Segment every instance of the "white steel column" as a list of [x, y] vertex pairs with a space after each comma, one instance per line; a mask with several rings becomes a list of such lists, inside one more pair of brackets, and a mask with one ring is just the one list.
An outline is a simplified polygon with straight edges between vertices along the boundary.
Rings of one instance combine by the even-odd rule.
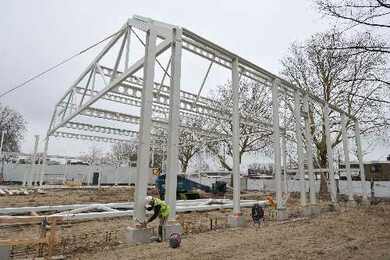
[[115, 174], [114, 186], [117, 186], [118, 184], [118, 177], [120, 165], [119, 163], [116, 165]]
[[[43, 185], [44, 177], [46, 173], [47, 159], [48, 148], [49, 142], [49, 137], [50, 137], [49, 133], [55, 121], [55, 118], [57, 114], [57, 109], [58, 107], [56, 106], [51, 117], [51, 118], [48, 130], [46, 136], [45, 140], [43, 153], [42, 164], [40, 171], [40, 186], [42, 186]], [[65, 114], [65, 111], [64, 112]]]
[[347, 120], [345, 114], [341, 113], [341, 122], [342, 130], [343, 148], [346, 174], [347, 178], [348, 194], [348, 199], [349, 201], [353, 201], [352, 180], [350, 165], [349, 154], [349, 142], [347, 132]]
[[287, 146], [286, 148], [287, 142], [287, 114], [287, 96], [286, 91], [284, 91], [283, 96], [284, 105], [283, 110], [284, 108], [283, 115], [283, 126], [284, 128], [282, 136], [282, 153], [283, 169], [284, 173], [283, 177], [283, 189], [286, 194], [285, 195], [284, 201], [287, 202], [288, 196], [288, 183], [287, 164]]
[[40, 176], [39, 185], [41, 186], [43, 185], [44, 177], [45, 173], [46, 175], [47, 158], [48, 147], [49, 143], [49, 137], [48, 135], [45, 139], [44, 143], [44, 147], [42, 159], [42, 163], [40, 172]]
[[103, 174], [103, 167], [100, 166], [98, 169], [100, 169], [98, 171], [99, 175], [98, 180], [98, 188], [102, 187], [101, 186], [101, 182]]
[[233, 165], [232, 169], [233, 179], [233, 214], [236, 215], [240, 214], [240, 160], [239, 156], [240, 136], [240, 122], [239, 99], [239, 63], [238, 58], [234, 58], [232, 62], [232, 96], [233, 100], [232, 123], [232, 134], [233, 156]]
[[333, 158], [332, 148], [330, 132], [329, 119], [329, 105], [326, 103], [324, 106], [324, 122], [326, 139], [327, 157], [328, 165], [328, 169], [330, 185], [330, 189], [331, 199], [333, 203], [337, 203], [337, 198], [335, 181], [334, 177]]
[[3, 145], [5, 133], [5, 131], [2, 131], [1, 139], [0, 148], [0, 153], [2, 156], [3, 151], [2, 153], [3, 149]]
[[176, 206], [177, 176], [179, 172], [178, 158], [179, 126], [180, 96], [180, 87], [182, 51], [181, 30], [180, 28], [173, 28], [172, 47], [172, 55], [170, 93], [169, 104], [170, 108], [169, 112], [167, 154], [167, 161], [166, 188], [167, 186], [165, 201], [169, 204], [171, 212], [170, 211], [169, 220], [176, 220]]
[[126, 43], [125, 58], [125, 71], [129, 68], [130, 52], [131, 36], [131, 27], [130, 25], [127, 29], [127, 34], [124, 36], [127, 37]]
[[362, 199], [363, 203], [367, 203], [368, 201], [368, 193], [365, 185], [366, 181], [364, 167], [362, 150], [360, 134], [360, 128], [358, 120], [355, 120], [355, 137], [357, 149], [357, 155], [359, 163], [360, 173], [361, 182], [362, 188]]
[[1, 167], [0, 178], [0, 184], [3, 180], [4, 182], [4, 174], [3, 169], [4, 171], [4, 166], [3, 149], [3, 145], [5, 133], [5, 132], [3, 129], [1, 136], [0, 151], [0, 155], [1, 165], [2, 163]]
[[129, 174], [128, 185], [130, 188], [132, 179], [132, 174], [131, 170], [132, 168], [131, 164], [132, 164], [130, 160], [128, 160], [127, 163], [130, 169]]
[[35, 166], [37, 157], [37, 153], [39, 141], [39, 135], [36, 135], [34, 136], [35, 140], [33, 154], [31, 158], [31, 167], [29, 173], [29, 180], [28, 185], [31, 186], [32, 186], [33, 182], [35, 179], [34, 177], [36, 168]]
[[65, 157], [64, 173], [63, 178], [63, 183], [64, 185], [67, 180], [68, 166], [68, 161]]
[[307, 148], [306, 147], [307, 157], [308, 172], [309, 182], [310, 191], [309, 195], [310, 199], [310, 204], [315, 206], [316, 202], [316, 193], [314, 180], [314, 176], [313, 155], [313, 147], [312, 149], [313, 143], [311, 130], [310, 109], [309, 99], [308, 95], [305, 95], [304, 103], [305, 107], [305, 110], [307, 114], [305, 118], [305, 132]]
[[87, 185], [90, 186], [92, 185], [92, 180], [93, 170], [94, 172], [93, 167], [93, 163], [91, 160], [89, 167], [88, 176]]
[[272, 84], [272, 105], [273, 127], [273, 139], [274, 161], [274, 173], [276, 185], [276, 197], [277, 205], [278, 209], [284, 207], [282, 200], [281, 177], [281, 158], [280, 137], [280, 133], [279, 110], [279, 93], [278, 88], [279, 80], [275, 79]]
[[151, 135], [152, 119], [152, 113], [153, 91], [155, 67], [156, 45], [156, 33], [152, 27], [146, 34], [145, 56], [144, 73], [144, 83], [142, 91], [142, 100], [141, 115], [139, 135], [139, 141], [137, 161], [137, 169], [135, 191], [135, 218], [141, 221], [145, 220], [145, 211], [144, 202], [147, 192], [147, 178], [150, 170], [149, 167]]
[[300, 198], [301, 206], [306, 206], [306, 197], [305, 180], [304, 163], [302, 134], [301, 123], [301, 100], [299, 91], [295, 91], [295, 98], [294, 102], [295, 102], [294, 106], [295, 118], [296, 122], [295, 126], [296, 130], [297, 148], [298, 158], [298, 170], [300, 181]]
[[[282, 152], [283, 170], [284, 173], [283, 178], [283, 191], [286, 193], [288, 193], [288, 189], [287, 180], [288, 182], [287, 173], [287, 157], [286, 140], [286, 130], [283, 131], [281, 142], [282, 140]], [[283, 126], [286, 127], [286, 125]]]

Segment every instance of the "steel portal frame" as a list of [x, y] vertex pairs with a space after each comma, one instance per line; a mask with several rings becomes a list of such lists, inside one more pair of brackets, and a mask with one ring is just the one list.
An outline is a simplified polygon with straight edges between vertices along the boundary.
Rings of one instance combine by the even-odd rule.
[[[146, 175], [150, 153], [152, 127], [168, 128], [168, 170], [166, 200], [171, 207], [170, 219], [174, 220], [176, 212], [176, 177], [178, 173], [178, 128], [187, 126], [179, 124], [182, 118], [198, 118], [231, 120], [233, 125], [233, 136], [220, 135], [215, 132], [206, 131], [205, 135], [224, 138], [232, 138], [233, 148], [233, 214], [240, 214], [240, 166], [238, 145], [240, 139], [239, 124], [248, 124], [269, 129], [273, 132], [274, 163], [277, 204], [279, 208], [284, 207], [282, 201], [281, 158], [286, 154], [285, 137], [281, 148], [281, 137], [286, 131], [279, 122], [279, 103], [281, 94], [291, 97], [295, 100], [295, 114], [299, 169], [302, 183], [301, 204], [306, 206], [306, 194], [304, 190], [304, 177], [303, 168], [304, 154], [303, 137], [307, 139], [306, 151], [311, 191], [309, 204], [316, 205], [314, 190], [312, 150], [311, 144], [310, 121], [308, 115], [312, 102], [324, 108], [324, 121], [327, 138], [327, 152], [329, 164], [330, 187], [332, 195], [332, 201], [336, 203], [332, 149], [330, 141], [329, 119], [328, 115], [330, 109], [341, 114], [343, 137], [346, 138], [346, 129], [345, 118], [351, 118], [355, 123], [355, 131], [362, 181], [364, 181], [364, 173], [358, 121], [354, 116], [346, 113], [339, 108], [298, 87], [268, 71], [185, 28], [168, 24], [139, 16], [133, 16], [119, 30], [65, 93], [55, 106], [45, 141], [44, 158], [47, 153], [50, 136], [58, 136], [108, 142], [124, 142], [126, 137], [138, 137], [138, 147], [135, 201], [135, 216], [140, 220], [145, 219], [144, 201], [147, 186]], [[272, 122], [241, 117], [239, 108], [238, 87], [242, 76], [268, 87], [272, 90]], [[213, 64], [222, 66], [232, 72], [233, 105], [232, 114], [215, 108], [215, 101], [200, 95], [206, 78]], [[183, 49], [209, 61], [210, 65], [197, 95], [180, 89], [182, 54]], [[139, 124], [139, 131], [89, 124], [73, 120], [79, 116], [86, 116], [109, 120], [114, 120], [132, 124]], [[120, 112], [94, 108], [93, 105], [102, 100], [139, 108], [141, 117]], [[144, 56], [130, 64], [131, 44], [131, 35], [135, 35], [144, 45]], [[114, 49], [114, 45], [120, 47], [111, 68], [100, 64], [101, 60]], [[166, 68], [161, 65], [158, 57], [169, 50], [171, 54]], [[94, 132], [96, 136], [63, 132], [62, 128], [76, 129], [82, 131]], [[160, 83], [155, 83], [155, 69], [158, 65], [165, 73]], [[40, 177], [40, 183], [42, 186], [46, 166], [43, 162]], [[102, 133], [109, 133], [123, 138], [111, 138], [98, 136]], [[96, 78], [101, 78], [104, 86], [99, 89], [96, 85]], [[301, 118], [305, 118], [306, 129], [303, 136]], [[347, 139], [344, 143], [345, 155], [349, 154]], [[143, 68], [143, 78], [134, 75]], [[137, 34], [136, 29], [145, 35], [145, 41]], [[363, 199], [367, 201], [367, 191], [363, 190]], [[164, 84], [165, 78], [170, 78], [169, 86]], [[124, 60], [123, 70], [119, 69]], [[287, 169], [283, 158], [283, 168]], [[345, 163], [349, 165], [348, 155]], [[347, 173], [350, 177], [350, 171], [348, 166]], [[302, 109], [301, 100], [304, 100]]]

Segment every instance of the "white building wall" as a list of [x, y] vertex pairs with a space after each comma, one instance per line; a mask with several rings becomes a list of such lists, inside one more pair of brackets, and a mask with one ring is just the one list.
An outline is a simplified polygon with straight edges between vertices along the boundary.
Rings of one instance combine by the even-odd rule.
[[[65, 180], [78, 180], [84, 183], [88, 183], [88, 179], [90, 178], [92, 184], [93, 172], [99, 172], [101, 184], [114, 184], [116, 179], [118, 184], [135, 184], [135, 176], [136, 168], [132, 167], [120, 167], [117, 169], [112, 166], [97, 166], [73, 165], [48, 165], [46, 168], [46, 173], [44, 179], [44, 181], [61, 183]], [[38, 176], [40, 171], [40, 165], [35, 167], [31, 171], [31, 165], [25, 164], [4, 164], [4, 175], [5, 181], [14, 182], [22, 182], [25, 173], [28, 181], [32, 177], [39, 180]], [[150, 169], [149, 184], [154, 184], [155, 177]]]

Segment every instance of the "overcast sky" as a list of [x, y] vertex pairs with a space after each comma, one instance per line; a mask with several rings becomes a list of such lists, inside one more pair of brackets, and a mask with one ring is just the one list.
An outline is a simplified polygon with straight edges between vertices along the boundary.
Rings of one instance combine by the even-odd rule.
[[[290, 44], [295, 41], [303, 41], [313, 33], [326, 30], [329, 25], [316, 11], [311, 0], [296, 0], [292, 1], [280, 0], [267, 1], [231, 0], [199, 1], [168, 0], [162, 1], [140, 0], [136, 1], [126, 0], [103, 1], [99, 0], [54, 0], [39, 1], [14, 0], [10, 1], [2, 1], [0, 20], [0, 34], [2, 40], [0, 46], [0, 88], [2, 92], [10, 88], [63, 59], [68, 57], [119, 29], [126, 19], [136, 14], [185, 27], [277, 74], [280, 70], [280, 59], [286, 55]], [[38, 134], [44, 137], [54, 105], [97, 52], [98, 48], [82, 56], [40, 79], [4, 98], [0, 102], [9, 106], [22, 113], [28, 122], [28, 133], [21, 149], [26, 152], [32, 152], [33, 135]], [[50, 145], [49, 154], [76, 154], [88, 150], [89, 144], [71, 143], [71, 146], [55, 139]]]

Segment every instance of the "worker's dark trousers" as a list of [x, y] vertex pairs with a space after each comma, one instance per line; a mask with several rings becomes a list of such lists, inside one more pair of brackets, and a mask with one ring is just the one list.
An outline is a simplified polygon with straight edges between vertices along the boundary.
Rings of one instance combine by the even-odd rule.
[[160, 241], [163, 241], [164, 237], [165, 239], [165, 234], [163, 234], [163, 227], [167, 222], [168, 217], [167, 219], [167, 217], [163, 218], [164, 217], [160, 217], [159, 220], [160, 220], [158, 230], [158, 234]]

